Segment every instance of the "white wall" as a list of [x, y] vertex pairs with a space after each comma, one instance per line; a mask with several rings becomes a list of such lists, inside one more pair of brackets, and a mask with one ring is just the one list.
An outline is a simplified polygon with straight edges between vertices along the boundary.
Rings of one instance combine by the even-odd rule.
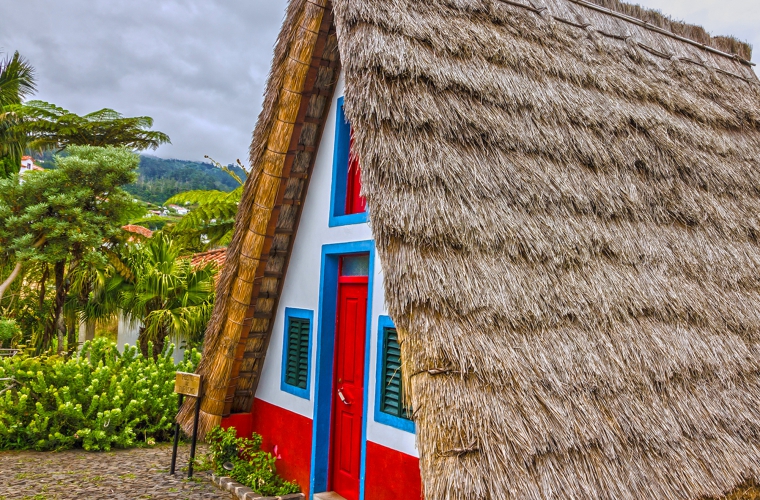
[[[133, 323], [129, 317], [119, 313], [118, 319], [117, 340], [117, 347], [122, 353], [124, 350], [124, 346], [129, 345], [133, 347], [138, 346], [138, 340], [139, 330], [143, 324], [140, 322]], [[182, 343], [181, 339], [177, 340], [169, 340], [175, 344], [175, 348], [172, 357], [176, 365], [183, 360], [185, 350], [180, 347]]]
[[[319, 302], [322, 246], [326, 244], [371, 240], [373, 236], [367, 223], [329, 228], [329, 222], [337, 99], [343, 95], [344, 81], [342, 73], [336, 85], [335, 94], [322, 138], [296, 238], [275, 320], [273, 332], [256, 395], [260, 399], [312, 419], [314, 415], [314, 395], [316, 379], [316, 337], [319, 320]], [[284, 336], [284, 311], [286, 307], [305, 309], [314, 311], [310, 390], [311, 394], [310, 401], [280, 390]], [[415, 435], [374, 421], [375, 410], [378, 330], [378, 316], [387, 315], [383, 290], [383, 277], [379, 261], [375, 259], [371, 312], [372, 320], [369, 359], [369, 385], [366, 394], [368, 398], [367, 433], [368, 440], [413, 456], [417, 456]]]

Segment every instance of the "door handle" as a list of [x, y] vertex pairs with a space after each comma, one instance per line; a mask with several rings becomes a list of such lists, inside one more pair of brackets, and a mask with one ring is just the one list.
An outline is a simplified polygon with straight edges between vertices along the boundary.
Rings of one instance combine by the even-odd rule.
[[341, 401], [346, 405], [350, 406], [353, 403], [348, 402], [345, 397], [342, 391], [342, 389], [338, 389], [338, 395]]

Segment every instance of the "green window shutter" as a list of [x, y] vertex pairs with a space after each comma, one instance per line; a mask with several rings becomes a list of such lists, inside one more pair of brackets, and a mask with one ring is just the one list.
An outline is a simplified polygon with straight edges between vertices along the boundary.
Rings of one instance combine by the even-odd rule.
[[290, 317], [288, 320], [288, 331], [286, 365], [286, 374], [285, 381], [289, 385], [303, 389], [307, 387], [309, 348], [310, 321], [307, 319]]
[[383, 386], [381, 392], [381, 400], [380, 409], [384, 412], [401, 418], [410, 419], [410, 413], [404, 405], [404, 400], [403, 383], [401, 373], [401, 351], [396, 328], [384, 328], [384, 334], [382, 375], [383, 373]]

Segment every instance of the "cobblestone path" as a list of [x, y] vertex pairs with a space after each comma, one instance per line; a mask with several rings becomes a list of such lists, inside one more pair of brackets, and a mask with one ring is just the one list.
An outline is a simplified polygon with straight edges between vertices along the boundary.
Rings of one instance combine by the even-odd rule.
[[[194, 480], [186, 481], [186, 471], [180, 470], [186, 467], [189, 454], [189, 445], [182, 446], [178, 452], [177, 477], [168, 476], [171, 457], [171, 445], [161, 445], [148, 449], [136, 449], [97, 453], [93, 453], [76, 450], [61, 452], [0, 452], [0, 500], [87, 500], [91, 499], [138, 500], [143, 499], [232, 500], [231, 494], [218, 489], [209, 481], [210, 473], [205, 472], [196, 473]], [[201, 456], [206, 450], [200, 446], [196, 456]]]

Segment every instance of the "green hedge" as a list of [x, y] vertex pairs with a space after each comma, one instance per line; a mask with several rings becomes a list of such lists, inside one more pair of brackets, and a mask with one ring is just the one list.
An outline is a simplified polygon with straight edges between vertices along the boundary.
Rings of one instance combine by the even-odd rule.
[[173, 348], [171, 344], [154, 360], [152, 356], [145, 358], [133, 347], [128, 347], [120, 354], [115, 344], [105, 338], [85, 343], [77, 357], [66, 359], [56, 355], [35, 357], [23, 355], [0, 359], [0, 450], [19, 449], [58, 450], [79, 447], [89, 450], [109, 450], [113, 447], [124, 448], [170, 440], [173, 421], [177, 411], [177, 397], [173, 390], [176, 370], [193, 372], [201, 357], [195, 350], [186, 354], [183, 362], [175, 366], [171, 356]]

